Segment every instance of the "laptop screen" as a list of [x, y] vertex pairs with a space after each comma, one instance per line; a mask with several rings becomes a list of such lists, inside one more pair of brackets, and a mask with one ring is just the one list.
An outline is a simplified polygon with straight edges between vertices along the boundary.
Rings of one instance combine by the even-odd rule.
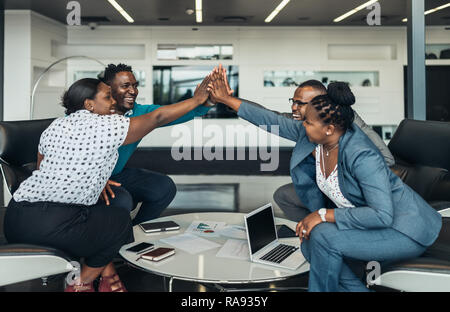
[[267, 207], [258, 212], [253, 215], [246, 218], [247, 222], [247, 228], [251, 252], [253, 254], [277, 239], [274, 222], [274, 218], [271, 204]]

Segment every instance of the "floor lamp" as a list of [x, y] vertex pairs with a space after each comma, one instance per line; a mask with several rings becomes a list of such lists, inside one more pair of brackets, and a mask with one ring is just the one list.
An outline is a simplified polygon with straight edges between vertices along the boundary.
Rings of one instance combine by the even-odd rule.
[[106, 67], [106, 65], [100, 61], [94, 58], [86, 56], [80, 55], [78, 56], [69, 56], [58, 60], [53, 63], [46, 68], [40, 75], [34, 84], [31, 96], [30, 115], [30, 120], [34, 119], [33, 118], [34, 106], [34, 100], [36, 91], [39, 84], [41, 80], [44, 76], [51, 68], [60, 63], [69, 59], [72, 59], [79, 58], [92, 60], [98, 63], [104, 67]]

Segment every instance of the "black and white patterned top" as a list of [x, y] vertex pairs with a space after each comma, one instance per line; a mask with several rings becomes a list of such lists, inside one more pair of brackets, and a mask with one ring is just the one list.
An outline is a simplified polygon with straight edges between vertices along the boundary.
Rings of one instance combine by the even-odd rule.
[[40, 154], [44, 155], [39, 170], [35, 170], [31, 176], [23, 182], [13, 196], [15, 202], [23, 201], [34, 202], [43, 201], [89, 205], [96, 204], [103, 189], [114, 168], [118, 158], [118, 149], [123, 143], [127, 135], [130, 119], [120, 115], [100, 115], [92, 113], [87, 110], [80, 110], [66, 117], [58, 118], [42, 133], [38, 149]]
[[321, 168], [320, 161], [322, 158], [322, 164], [326, 163], [323, 158], [323, 145], [317, 145], [315, 150], [316, 154], [316, 181], [319, 188], [329, 199], [333, 201], [335, 205], [339, 208], [353, 208], [355, 207], [348, 199], [344, 197], [339, 184], [338, 171], [338, 165], [337, 163], [334, 169], [326, 179], [325, 176]]

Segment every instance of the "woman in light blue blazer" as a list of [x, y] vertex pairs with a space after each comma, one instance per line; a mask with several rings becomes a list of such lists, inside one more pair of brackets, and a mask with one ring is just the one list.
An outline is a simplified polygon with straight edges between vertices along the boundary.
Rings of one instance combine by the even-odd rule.
[[290, 119], [250, 102], [232, 97], [228, 91], [226, 79], [221, 72], [217, 71], [210, 87], [210, 95], [214, 101], [223, 103], [236, 111], [240, 117], [258, 126], [263, 126], [270, 132], [274, 132], [282, 137], [296, 142], [290, 162], [290, 173], [297, 193], [311, 213], [297, 224], [297, 234], [300, 238], [302, 252], [310, 264], [309, 291], [368, 291], [343, 260], [347, 258], [368, 261], [389, 262], [418, 257], [437, 239], [442, 223], [441, 216], [416, 193], [388, 168], [382, 155], [368, 137], [353, 122], [354, 114], [350, 106], [356, 101], [346, 83], [337, 83], [329, 85], [328, 94], [316, 97], [307, 106], [306, 117], [303, 122]]

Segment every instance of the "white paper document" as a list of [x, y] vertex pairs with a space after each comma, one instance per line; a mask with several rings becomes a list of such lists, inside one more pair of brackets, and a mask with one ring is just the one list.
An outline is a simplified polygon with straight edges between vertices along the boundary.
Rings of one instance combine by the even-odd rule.
[[250, 256], [249, 252], [248, 243], [247, 241], [233, 239], [229, 239], [218, 252], [216, 255], [217, 257], [228, 258], [243, 260], [250, 260]]
[[191, 254], [195, 254], [211, 249], [216, 248], [222, 246], [218, 244], [189, 233], [186, 233], [159, 240], [161, 241]]
[[220, 232], [224, 227], [226, 223], [225, 222], [205, 221], [193, 221], [186, 231], [185, 232], [185, 233], [189, 233], [204, 237], [216, 237], [220, 236]]
[[450, 217], [450, 208], [446, 208], [439, 211], [439, 212], [442, 216], [446, 217]]
[[242, 226], [235, 225], [231, 225], [223, 228], [220, 232], [221, 235], [224, 236], [231, 238], [240, 239], [247, 239], [246, 228]]

